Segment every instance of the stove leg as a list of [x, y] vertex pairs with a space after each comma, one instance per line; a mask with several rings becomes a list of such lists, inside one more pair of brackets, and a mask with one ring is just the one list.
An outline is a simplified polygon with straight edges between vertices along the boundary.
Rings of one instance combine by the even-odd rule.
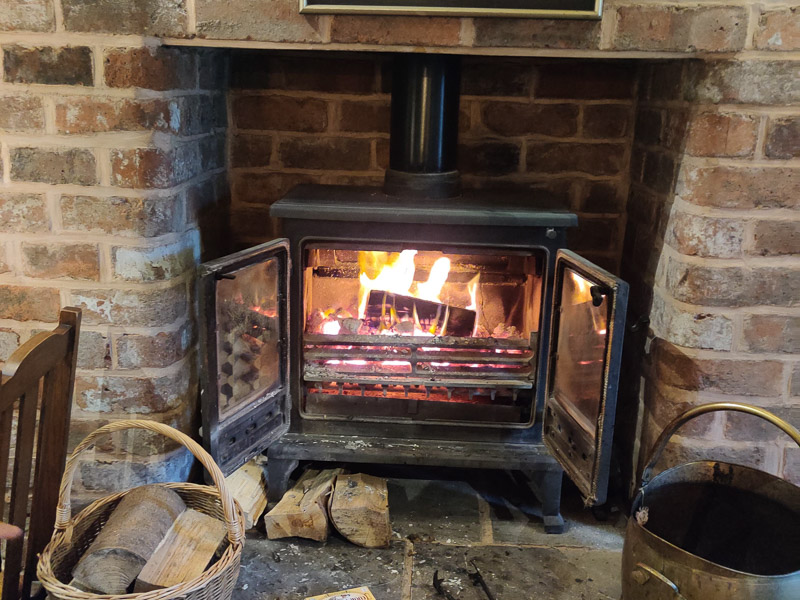
[[558, 534], [563, 533], [565, 524], [564, 520], [560, 513], [560, 508], [562, 477], [562, 470], [540, 470], [526, 472], [532, 490], [541, 503], [545, 532], [549, 534]]
[[275, 503], [281, 499], [288, 489], [290, 475], [299, 466], [299, 461], [295, 459], [277, 459], [273, 457], [268, 457], [267, 465], [268, 493], [268, 500]]

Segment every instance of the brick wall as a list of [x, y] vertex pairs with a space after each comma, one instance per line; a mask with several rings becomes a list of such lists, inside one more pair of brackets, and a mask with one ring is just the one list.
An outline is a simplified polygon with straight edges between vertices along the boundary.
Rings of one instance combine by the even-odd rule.
[[[682, 61], [650, 66], [644, 79], [637, 115], [623, 269], [623, 274], [632, 284], [635, 314], [651, 316], [650, 337], [628, 351], [645, 350], [645, 382], [636, 401], [628, 406], [642, 416], [641, 443], [647, 449], [668, 421], [687, 406], [732, 399], [765, 407], [797, 426], [800, 422], [800, 260], [800, 129], [800, 99], [796, 62], [770, 61]], [[667, 464], [687, 457], [712, 456], [750, 464], [800, 482], [800, 451], [776, 429], [748, 416], [717, 412], [687, 427], [669, 450]]]
[[[580, 215], [580, 226], [570, 233], [571, 246], [614, 271], [618, 269], [628, 185], [628, 167], [633, 129], [637, 68], [634, 63], [593, 61], [584, 63], [534, 59], [465, 59], [463, 64], [460, 130], [459, 166], [465, 187], [531, 190], [531, 201], [544, 194]], [[298, 183], [356, 184], [381, 185], [388, 164], [390, 60], [379, 55], [293, 55], [254, 52], [233, 54], [229, 140], [232, 187], [232, 230], [237, 246], [252, 245], [277, 235], [268, 216], [268, 206]]]
[[[84, 309], [71, 433], [73, 446], [84, 434], [106, 421], [124, 418], [152, 418], [192, 431], [197, 391], [193, 285], [194, 268], [202, 252], [214, 252], [214, 236], [201, 235], [201, 227], [225, 196], [225, 99], [221, 91], [226, 73], [218, 52], [126, 46], [109, 37], [104, 44], [41, 45], [3, 39], [0, 93], [0, 342], [0, 362], [35, 332], [52, 327], [60, 306], [71, 305]], [[159, 440], [119, 433], [113, 443], [104, 443], [81, 470], [83, 488], [91, 492], [118, 486], [127, 478], [134, 482], [165, 476], [186, 476], [189, 463], [183, 454], [163, 462], [149, 453], [170, 450]], [[126, 448], [138, 455], [131, 461], [118, 462]]]
[[[197, 47], [222, 46], [265, 50], [446, 51], [495, 57], [468, 60], [462, 126], [462, 168], [469, 184], [541, 187], [581, 214], [584, 228], [570, 244], [613, 268], [623, 247], [622, 273], [633, 285], [633, 314], [651, 317], [649, 335], [628, 344], [625, 382], [645, 381], [620, 414], [631, 448], [640, 449], [680, 406], [736, 396], [773, 408], [798, 423], [797, 280], [798, 116], [797, 53], [800, 48], [796, 8], [751, 0], [679, 2], [607, 0], [601, 21], [299, 15], [296, 0], [3, 0], [0, 9], [0, 361], [36, 330], [52, 325], [60, 304], [77, 303], [86, 309], [73, 433], [76, 437], [106, 419], [134, 416], [159, 419], [188, 429], [195, 413], [193, 268], [202, 254], [216, 255], [225, 241], [224, 94], [224, 56]], [[229, 154], [233, 166], [234, 224], [242, 242], [256, 241], [269, 229], [265, 206], [296, 181], [377, 182], [386, 159], [386, 86], [380, 61], [363, 55], [341, 74], [304, 59], [253, 65], [266, 79], [238, 83], [228, 101], [251, 101], [270, 126], [236, 121]], [[738, 417], [719, 416], [696, 425], [680, 439], [683, 454], [705, 449], [746, 458], [797, 480], [800, 456], [769, 432]], [[164, 475], [171, 463], [182, 473], [186, 463], [161, 461], [163, 447], [120, 439], [101, 448], [94, 466], [83, 470], [84, 485], [97, 491], [128, 474], [136, 481]], [[637, 103], [625, 74], [609, 92], [617, 66], [576, 61], [613, 58], [649, 61], [639, 88], [634, 142], [629, 115]], [[359, 157], [358, 167], [325, 164], [333, 156]], [[121, 445], [141, 453], [122, 467], [117, 461]], [[565, 171], [565, 159], [583, 158], [581, 169]]]

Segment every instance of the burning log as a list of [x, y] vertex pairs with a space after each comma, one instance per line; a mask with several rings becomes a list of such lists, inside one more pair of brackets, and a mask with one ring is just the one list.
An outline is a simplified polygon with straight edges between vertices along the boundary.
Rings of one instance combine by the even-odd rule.
[[419, 329], [435, 335], [465, 337], [471, 336], [474, 330], [477, 312], [468, 309], [388, 292], [373, 290], [368, 297], [365, 314], [365, 319], [369, 325], [377, 329], [394, 329], [399, 330], [416, 325]]

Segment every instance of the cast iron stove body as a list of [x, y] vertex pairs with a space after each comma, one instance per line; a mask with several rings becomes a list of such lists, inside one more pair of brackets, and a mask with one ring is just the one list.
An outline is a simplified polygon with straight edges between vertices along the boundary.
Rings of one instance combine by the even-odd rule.
[[[546, 208], [538, 197], [512, 198], [508, 193], [460, 193], [442, 140], [435, 169], [425, 173], [429, 153], [416, 163], [411, 152], [401, 153], [401, 169], [389, 169], [386, 188], [300, 185], [272, 207], [271, 214], [282, 221], [283, 238], [204, 265], [205, 347], [203, 418], [206, 445], [227, 473], [257, 453], [267, 450], [270, 495], [275, 500], [285, 492], [289, 476], [301, 460], [511, 469], [525, 471], [542, 503], [546, 529], [557, 532], [564, 525], [559, 512], [562, 466], [591, 504], [605, 501], [627, 286], [610, 274], [565, 249], [567, 228], [577, 224], [575, 214]], [[417, 165], [424, 170], [420, 177], [407, 176]]]

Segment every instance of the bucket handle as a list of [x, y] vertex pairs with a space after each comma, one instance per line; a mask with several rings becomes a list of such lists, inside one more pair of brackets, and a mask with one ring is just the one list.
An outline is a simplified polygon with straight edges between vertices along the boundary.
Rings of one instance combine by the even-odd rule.
[[[657, 570], [643, 563], [639, 562], [635, 567], [639, 571], [634, 571], [633, 576], [634, 581], [642, 585], [644, 584], [652, 577], [672, 590], [675, 600], [687, 600], [681, 593], [677, 585]], [[642, 577], [637, 577], [636, 575], [640, 575]]]
[[724, 411], [740, 412], [752, 415], [768, 421], [780, 429], [794, 440], [800, 447], [800, 432], [785, 420], [762, 408], [735, 402], [719, 402], [698, 406], [690, 409], [675, 418], [662, 432], [655, 444], [651, 453], [651, 457], [642, 473], [641, 488], [645, 487], [651, 480], [654, 467], [660, 458], [670, 439], [680, 427], [689, 421], [701, 415], [713, 412]]

